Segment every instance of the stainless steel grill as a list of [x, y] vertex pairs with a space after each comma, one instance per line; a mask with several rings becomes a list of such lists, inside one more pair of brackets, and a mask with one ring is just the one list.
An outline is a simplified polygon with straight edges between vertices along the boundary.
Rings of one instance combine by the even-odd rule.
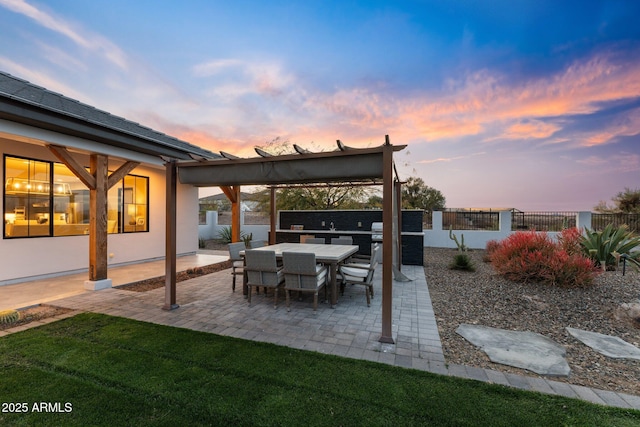
[[383, 231], [383, 223], [381, 222], [373, 222], [371, 225], [371, 229], [372, 233], [371, 238], [372, 242], [382, 242], [383, 238], [382, 229]]

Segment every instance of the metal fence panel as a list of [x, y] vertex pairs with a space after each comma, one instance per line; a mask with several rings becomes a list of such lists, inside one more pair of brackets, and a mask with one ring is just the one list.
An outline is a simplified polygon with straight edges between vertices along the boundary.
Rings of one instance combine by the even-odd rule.
[[512, 214], [512, 231], [525, 230], [548, 231], [558, 232], [565, 228], [569, 228], [576, 227], [577, 212], [528, 212], [514, 211]]
[[449, 229], [450, 227], [454, 230], [489, 230], [494, 231], [499, 230], [499, 211], [454, 210], [443, 211], [443, 229]]
[[612, 224], [616, 227], [623, 225], [627, 225], [631, 231], [640, 232], [640, 213], [592, 213], [591, 228], [596, 231], [600, 231], [605, 228], [608, 224]]

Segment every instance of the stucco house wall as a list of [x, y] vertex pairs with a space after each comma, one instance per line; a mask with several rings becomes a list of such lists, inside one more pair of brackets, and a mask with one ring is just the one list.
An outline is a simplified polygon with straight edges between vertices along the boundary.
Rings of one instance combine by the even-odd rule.
[[[109, 169], [114, 170], [128, 158], [143, 162], [131, 174], [149, 177], [149, 232], [109, 234], [108, 238], [109, 266], [165, 257], [165, 202], [166, 198], [165, 169], [160, 159], [73, 137], [0, 120], [0, 159], [7, 155], [50, 161], [58, 161], [43, 143], [48, 142], [67, 146], [71, 150], [80, 150], [84, 146], [92, 151], [109, 155]], [[3, 236], [0, 240], [0, 285], [73, 272], [88, 271], [88, 253], [89, 235], [71, 236], [19, 238], [8, 239]], [[177, 254], [194, 253], [198, 247], [198, 190], [194, 186], [177, 184]], [[80, 164], [89, 165], [89, 153], [71, 152]], [[0, 196], [0, 212], [4, 212], [4, 198]], [[0, 168], [2, 183], [6, 182], [3, 168]]]

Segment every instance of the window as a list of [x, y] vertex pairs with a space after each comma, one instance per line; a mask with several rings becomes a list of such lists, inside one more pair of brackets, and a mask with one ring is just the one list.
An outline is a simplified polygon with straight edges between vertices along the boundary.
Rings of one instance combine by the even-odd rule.
[[63, 164], [55, 163], [53, 165], [54, 174], [53, 179], [53, 235], [58, 236], [88, 234], [89, 218], [89, 191], [85, 185]]
[[[16, 157], [5, 155], [4, 162], [4, 238], [49, 236], [62, 236], [87, 234], [89, 225], [89, 189], [63, 164]], [[108, 205], [107, 228], [108, 233], [116, 233], [148, 231], [148, 203], [149, 177], [128, 175], [108, 191]]]
[[136, 176], [128, 175], [123, 180], [124, 207], [123, 211], [124, 221], [124, 232], [147, 231], [147, 221], [148, 217], [147, 213], [148, 201], [148, 178]]
[[15, 237], [38, 236], [51, 236], [51, 230], [49, 223], [50, 215], [51, 174], [50, 163], [34, 160], [5, 157], [5, 197], [4, 202], [5, 236]]

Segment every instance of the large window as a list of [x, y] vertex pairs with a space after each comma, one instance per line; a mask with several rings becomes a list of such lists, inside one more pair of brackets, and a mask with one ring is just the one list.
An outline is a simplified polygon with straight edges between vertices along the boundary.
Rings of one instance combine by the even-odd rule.
[[[89, 225], [89, 189], [63, 164], [4, 155], [4, 238], [11, 238], [46, 236], [63, 236], [87, 234]], [[108, 233], [120, 233], [148, 231], [148, 199], [149, 181], [148, 177], [128, 175], [110, 189], [108, 195], [108, 206], [107, 229]]]

